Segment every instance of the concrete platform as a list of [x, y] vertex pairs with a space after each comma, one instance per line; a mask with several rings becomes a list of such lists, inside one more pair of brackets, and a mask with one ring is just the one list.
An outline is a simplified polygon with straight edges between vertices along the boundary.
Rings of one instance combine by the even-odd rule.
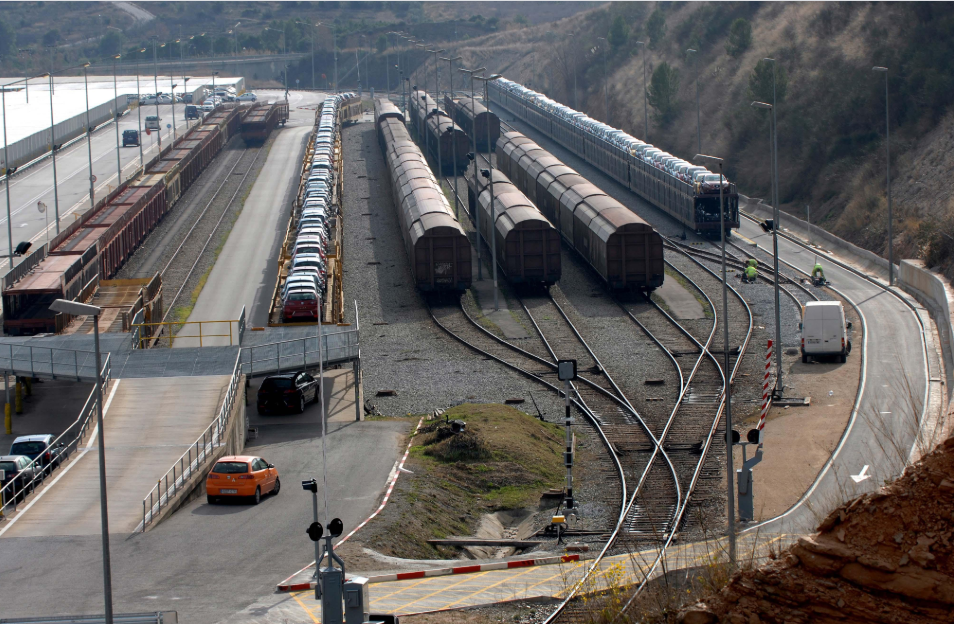
[[672, 315], [677, 319], [685, 320], [705, 318], [705, 314], [702, 306], [698, 300], [672, 276], [668, 275], [663, 284], [655, 290], [654, 294], [658, 295], [669, 309]]
[[[111, 533], [130, 534], [142, 519], [142, 499], [212, 421], [226, 392], [230, 376], [217, 376], [114, 380], [109, 387], [104, 404], [106, 452], [107, 492]], [[100, 532], [98, 449], [95, 428], [68, 464], [56, 470], [45, 489], [33, 495], [19, 512], [0, 527], [0, 537], [18, 537], [64, 535], [94, 535]]]

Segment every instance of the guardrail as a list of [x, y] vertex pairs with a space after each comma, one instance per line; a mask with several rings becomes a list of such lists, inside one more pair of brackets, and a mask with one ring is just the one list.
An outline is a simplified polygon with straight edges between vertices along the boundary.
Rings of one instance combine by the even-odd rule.
[[195, 442], [157, 483], [143, 500], [143, 520], [134, 532], [144, 532], [149, 523], [153, 521], [162, 509], [170, 504], [173, 498], [183, 491], [186, 483], [202, 466], [210, 457], [215, 450], [226, 443], [229, 421], [240, 389], [239, 384], [242, 374], [241, 353], [238, 353], [225, 398], [218, 415]]
[[[243, 348], [240, 353], [243, 371], [250, 376], [272, 373], [318, 365], [319, 355], [317, 336], [308, 337], [277, 342]], [[359, 355], [359, 339], [358, 329], [323, 334], [320, 351], [322, 364], [327, 365], [356, 359]]]
[[0, 343], [0, 370], [16, 375], [36, 377], [43, 376], [53, 379], [60, 377], [74, 378], [78, 381], [95, 381], [95, 351], [89, 351], [37, 346], [17, 343]]
[[[80, 615], [73, 616], [34, 617], [26, 618], [0, 618], [0, 624], [106, 624], [105, 615]], [[112, 621], [116, 624], [178, 624], [177, 611], [122, 614], [113, 614]]]
[[[71, 452], [77, 448], [85, 436], [91, 425], [91, 417], [96, 413], [96, 389], [93, 388], [76, 421], [55, 439], [51, 444], [50, 449], [58, 449], [57, 465], [62, 465], [68, 459]], [[51, 462], [43, 466], [42, 455], [31, 461], [28, 467], [33, 470], [33, 477], [29, 482], [25, 483], [12, 480], [0, 490], [0, 512], [5, 512], [9, 507], [15, 512], [18, 499], [23, 500], [27, 493], [33, 492], [37, 486], [37, 481], [41, 482], [52, 473], [54, 467]], [[103, 389], [103, 396], [108, 387], [110, 376], [110, 359], [108, 353], [102, 369]]]
[[[182, 334], [178, 332], [174, 334], [170, 331], [165, 332], [170, 348], [176, 339], [193, 339], [198, 338], [200, 347], [204, 346], [204, 338], [229, 337], [229, 345], [240, 344], [247, 326], [245, 305], [238, 319], [203, 321], [176, 321], [154, 322], [136, 322], [137, 315], [131, 325], [134, 342], [133, 349], [143, 349], [143, 342], [154, 338], [157, 344], [161, 339], [165, 328], [171, 326], [183, 327], [189, 325], [198, 325], [198, 334]], [[217, 324], [228, 323], [228, 334], [203, 333], [203, 325]], [[232, 323], [236, 323], [236, 331], [233, 332]], [[235, 333], [238, 337], [238, 342], [235, 341]], [[143, 332], [148, 327], [151, 331]]]

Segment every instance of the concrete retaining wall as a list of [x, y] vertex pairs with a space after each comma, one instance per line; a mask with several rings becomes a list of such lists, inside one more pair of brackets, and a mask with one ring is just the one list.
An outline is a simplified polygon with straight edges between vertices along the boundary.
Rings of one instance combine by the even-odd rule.
[[954, 307], [954, 288], [942, 277], [928, 269], [920, 259], [901, 260], [899, 275], [899, 283], [902, 288], [913, 296], [930, 311], [935, 320], [942, 345], [946, 367], [948, 388], [950, 388], [954, 374], [952, 363], [954, 356]]

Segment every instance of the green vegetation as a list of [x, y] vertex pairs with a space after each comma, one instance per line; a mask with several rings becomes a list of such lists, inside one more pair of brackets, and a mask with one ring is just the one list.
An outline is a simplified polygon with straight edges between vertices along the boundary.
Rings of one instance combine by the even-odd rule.
[[646, 32], [650, 39], [649, 47], [654, 50], [659, 49], [665, 37], [667, 28], [665, 16], [658, 7], [650, 16], [646, 24]]
[[757, 101], [772, 103], [774, 94], [775, 102], [782, 103], [786, 98], [788, 83], [788, 76], [784, 65], [763, 59], [758, 62], [749, 77], [748, 85], [751, 98]]
[[0, 18], [0, 56], [16, 56], [17, 48], [17, 40], [16, 31], [4, 20]]
[[510, 407], [497, 404], [464, 404], [448, 410], [445, 415], [448, 420], [460, 419], [466, 422], [466, 432], [454, 435], [443, 419], [426, 423], [414, 438], [406, 467], [412, 473], [402, 476], [389, 505], [368, 527], [368, 546], [389, 555], [421, 558], [456, 554], [456, 549], [434, 548], [426, 540], [454, 535], [468, 535], [474, 533], [482, 513], [537, 506], [543, 491], [562, 485], [564, 475], [562, 457], [564, 434], [561, 427], [538, 420]]
[[673, 121], [679, 110], [679, 103], [678, 99], [680, 78], [679, 70], [664, 62], [657, 66], [653, 72], [648, 92], [648, 102], [655, 112], [655, 120], [661, 125], [667, 125]]
[[622, 15], [617, 15], [614, 19], [608, 35], [608, 41], [614, 51], [619, 49], [625, 45], [629, 38], [629, 28], [625, 20]]
[[730, 27], [728, 38], [725, 47], [726, 52], [729, 56], [738, 57], [751, 47], [752, 41], [752, 27], [750, 22], [744, 18], [740, 17], [733, 21]]

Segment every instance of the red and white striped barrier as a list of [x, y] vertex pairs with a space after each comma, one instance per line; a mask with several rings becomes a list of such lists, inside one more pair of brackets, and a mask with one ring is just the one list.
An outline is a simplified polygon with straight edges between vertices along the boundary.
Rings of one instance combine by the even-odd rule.
[[[389, 484], [384, 497], [379, 507], [366, 519], [347, 535], [336, 543], [334, 546], [335, 550], [340, 546], [383, 510], [389, 499], [392, 493], [397, 480], [402, 471], [412, 445], [413, 439], [423, 422], [424, 417], [422, 416], [412, 434], [405, 452], [400, 461]], [[315, 583], [290, 583], [290, 581], [312, 567], [314, 567], [316, 562], [312, 562], [277, 585], [279, 591], [293, 591], [314, 588]]]
[[757, 428], [759, 432], [758, 444], [762, 444], [763, 440], [763, 430], [765, 425], [765, 421], [770, 401], [770, 396], [769, 383], [773, 353], [773, 341], [768, 339], [763, 380], [763, 385], [762, 404], [759, 422]]
[[[575, 554], [520, 560], [495, 562], [491, 563], [416, 571], [374, 576], [368, 577], [368, 583], [377, 583], [399, 581], [450, 575], [468, 574], [487, 571], [523, 568], [580, 561], [580, 555]], [[282, 585], [277, 586], [280, 591], [298, 591], [314, 589], [316, 582], [311, 582]]]

